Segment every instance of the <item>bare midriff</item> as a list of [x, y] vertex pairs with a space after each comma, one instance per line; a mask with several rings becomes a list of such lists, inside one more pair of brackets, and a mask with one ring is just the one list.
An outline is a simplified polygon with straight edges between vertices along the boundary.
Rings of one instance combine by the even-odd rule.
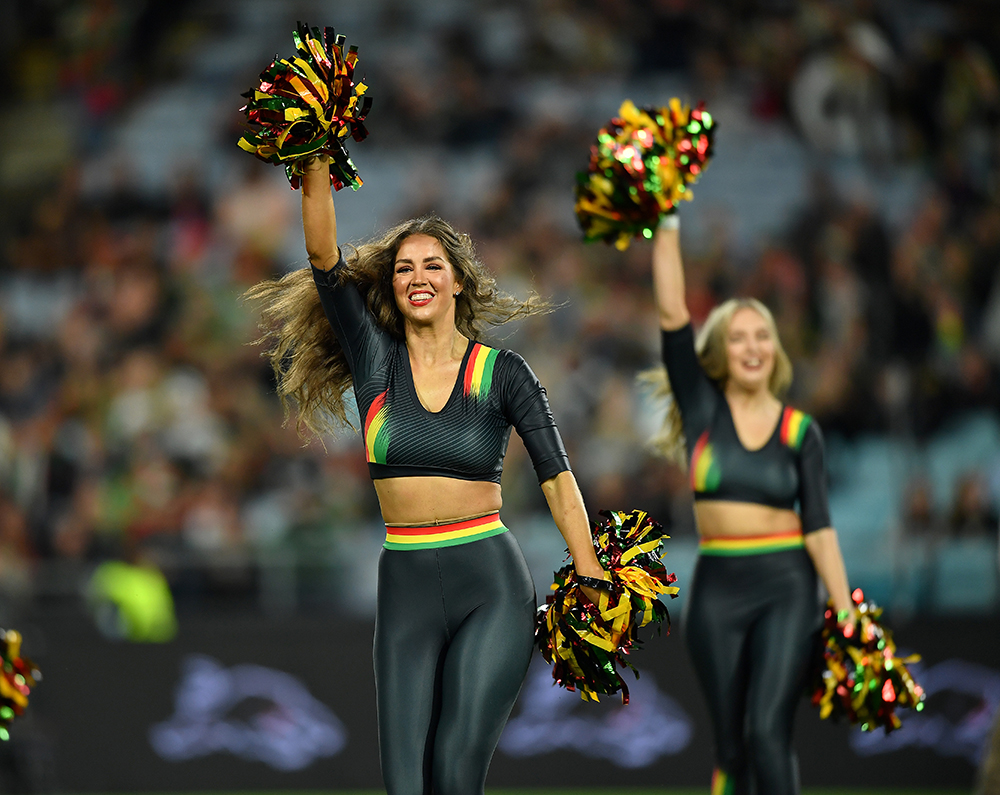
[[700, 500], [695, 502], [695, 515], [699, 534], [705, 537], [726, 537], [757, 536], [794, 531], [801, 528], [801, 523], [796, 511], [752, 503], [712, 500]]
[[489, 481], [470, 481], [436, 476], [399, 477], [373, 480], [380, 504], [384, 522], [389, 525], [403, 526], [410, 525], [418, 526], [457, 521], [481, 516], [501, 510], [502, 501], [500, 484]]

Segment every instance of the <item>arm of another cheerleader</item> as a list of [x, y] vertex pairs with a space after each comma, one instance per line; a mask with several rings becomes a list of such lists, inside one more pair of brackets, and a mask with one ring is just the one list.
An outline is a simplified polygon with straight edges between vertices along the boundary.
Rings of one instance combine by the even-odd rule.
[[690, 316], [686, 303], [684, 274], [679, 239], [679, 220], [677, 214], [665, 216], [655, 232], [652, 257], [654, 290], [661, 328], [667, 331], [671, 331], [681, 328], [689, 322]]

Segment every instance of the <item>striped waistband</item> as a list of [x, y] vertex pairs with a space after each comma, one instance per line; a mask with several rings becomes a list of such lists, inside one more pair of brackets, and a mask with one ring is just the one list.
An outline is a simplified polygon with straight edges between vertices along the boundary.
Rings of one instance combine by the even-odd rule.
[[499, 513], [495, 512], [482, 517], [437, 525], [408, 527], [386, 526], [387, 535], [384, 545], [385, 549], [408, 550], [454, 546], [469, 543], [507, 532], [507, 528], [500, 521]]
[[796, 530], [785, 532], [763, 535], [743, 536], [731, 536], [701, 537], [699, 545], [699, 553], [705, 555], [730, 556], [753, 555], [775, 552], [804, 547], [804, 540], [801, 530]]

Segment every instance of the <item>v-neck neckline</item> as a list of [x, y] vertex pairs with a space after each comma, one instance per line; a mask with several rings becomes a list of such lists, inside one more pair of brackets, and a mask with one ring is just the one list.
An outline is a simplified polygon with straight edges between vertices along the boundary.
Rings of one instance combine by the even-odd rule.
[[463, 382], [466, 368], [471, 351], [475, 343], [469, 338], [452, 390], [447, 400], [440, 410], [432, 411], [424, 406], [416, 391], [408, 349], [404, 343], [402, 345], [407, 384], [411, 399], [416, 407], [430, 417], [442, 415], [456, 398], [456, 394], [460, 391], [460, 386]]
[[741, 449], [747, 453], [754, 453], [759, 452], [767, 448], [779, 433], [781, 428], [786, 408], [785, 404], [781, 401], [777, 421], [773, 429], [764, 442], [760, 447], [752, 448], [747, 447], [742, 440], [736, 427], [732, 409], [724, 395], [723, 395], [731, 427], [735, 438]]

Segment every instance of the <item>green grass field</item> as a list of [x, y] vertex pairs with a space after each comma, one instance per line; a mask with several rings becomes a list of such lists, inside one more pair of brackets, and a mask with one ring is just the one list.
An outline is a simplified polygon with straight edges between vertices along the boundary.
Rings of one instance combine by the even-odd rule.
[[[627, 788], [557, 789], [487, 789], [487, 795], [706, 795], [708, 788], [690, 789], [661, 789]], [[961, 789], [854, 789], [832, 788], [804, 788], [801, 795], [969, 795], [969, 791]], [[158, 793], [155, 795], [385, 795], [382, 790], [293, 790], [291, 791], [236, 792], [168, 793]], [[135, 795], [152, 795], [150, 792]], [[93, 793], [89, 795], [105, 795], [102, 793]]]

